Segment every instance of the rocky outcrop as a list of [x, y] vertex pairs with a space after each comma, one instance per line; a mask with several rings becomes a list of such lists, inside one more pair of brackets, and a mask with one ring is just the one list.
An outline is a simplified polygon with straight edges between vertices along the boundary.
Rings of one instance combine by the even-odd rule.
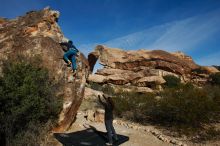
[[180, 75], [190, 73], [192, 69], [196, 69], [198, 66], [188, 57], [181, 55], [178, 53], [175, 55], [172, 54], [162, 50], [148, 50], [128, 51], [124, 51], [120, 49], [114, 48], [108, 48], [100, 45], [96, 47], [95, 51], [89, 54], [89, 59], [92, 55], [100, 59], [100, 63], [105, 66], [111, 68], [126, 70], [132, 70], [136, 67], [143, 66], [148, 66], [153, 67], [159, 69], [163, 69]]
[[153, 86], [160, 85], [166, 82], [163, 78], [164, 77], [158, 76], [147, 76], [149, 77], [144, 77], [136, 81], [135, 84], [138, 86], [144, 87], [147, 86], [152, 86], [155, 85]]
[[63, 109], [59, 117], [58, 127], [55, 128], [55, 130], [60, 131], [67, 129], [74, 120], [79, 106], [80, 106], [83, 97], [85, 84], [88, 73], [88, 63], [86, 58], [81, 54], [77, 59], [78, 64], [77, 79], [73, 80], [69, 83], [68, 78], [72, 75], [70, 70], [62, 59], [63, 53], [64, 53], [59, 43], [65, 39], [65, 38], [57, 23], [59, 15], [60, 15], [58, 11], [54, 11], [48, 8], [43, 9], [45, 10], [37, 11], [33, 11], [26, 13], [26, 15], [11, 20], [5, 19], [0, 19], [0, 61], [6, 60], [10, 57], [16, 56], [21, 54], [28, 58], [32, 58], [35, 56], [40, 56], [42, 60], [41, 65], [47, 68], [51, 77], [55, 82], [59, 84], [56, 91], [56, 96], [62, 96], [64, 100]]
[[194, 63], [193, 59], [181, 52], [170, 53], [162, 50], [144, 50], [130, 51], [126, 51], [116, 48], [109, 48], [105, 46], [98, 45], [93, 52], [89, 53], [88, 59], [90, 63], [90, 70], [92, 73], [95, 63], [99, 59], [100, 64], [104, 66], [104, 68], [99, 70], [94, 74], [90, 75], [89, 80], [93, 82], [105, 84], [110, 83], [116, 85], [126, 85], [128, 84], [132, 86], [149, 88], [154, 89], [161, 89], [161, 85], [165, 83], [164, 76], [168, 75], [172, 75], [180, 78], [183, 82], [192, 81], [199, 84], [207, 81], [209, 74], [214, 73], [219, 71], [213, 67], [202, 67]]
[[91, 100], [97, 99], [98, 95], [102, 95], [103, 93], [103, 92], [91, 89], [92, 88], [86, 87], [85, 86], [84, 99], [88, 100], [93, 99]]

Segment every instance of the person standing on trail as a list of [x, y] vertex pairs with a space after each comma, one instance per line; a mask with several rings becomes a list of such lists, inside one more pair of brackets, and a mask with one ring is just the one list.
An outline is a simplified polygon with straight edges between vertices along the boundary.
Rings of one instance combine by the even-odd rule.
[[73, 43], [70, 39], [68, 42], [64, 42], [60, 43], [61, 46], [65, 46], [67, 48], [63, 50], [65, 51], [65, 52], [63, 56], [64, 61], [69, 65], [72, 65], [72, 71], [74, 76], [76, 73], [77, 66], [76, 61], [76, 56], [78, 55], [79, 51], [73, 44]]
[[107, 131], [109, 142], [105, 144], [108, 145], [112, 145], [113, 143], [112, 134], [115, 141], [116, 140], [117, 142], [118, 138], [117, 135], [113, 126], [113, 117], [114, 103], [111, 97], [105, 97], [105, 95], [103, 95], [104, 98], [106, 102], [103, 102], [101, 99], [100, 95], [98, 95], [99, 102], [104, 106], [105, 110], [105, 117], [104, 115], [105, 119], [104, 117], [105, 121], [105, 126]]

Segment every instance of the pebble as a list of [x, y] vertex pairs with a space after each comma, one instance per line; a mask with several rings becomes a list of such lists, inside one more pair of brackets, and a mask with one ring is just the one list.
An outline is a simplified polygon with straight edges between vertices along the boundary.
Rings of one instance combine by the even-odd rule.
[[146, 128], [145, 130], [144, 128], [144, 131], [149, 132], [151, 132], [150, 129]]
[[177, 141], [173, 139], [170, 141], [170, 143], [175, 144], [177, 144]]
[[134, 130], [138, 130], [138, 127], [136, 126], [133, 127]]

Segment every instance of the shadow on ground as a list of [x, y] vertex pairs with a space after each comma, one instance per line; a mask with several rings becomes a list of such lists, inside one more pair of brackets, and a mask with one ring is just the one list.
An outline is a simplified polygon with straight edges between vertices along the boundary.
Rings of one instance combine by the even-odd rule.
[[[93, 127], [80, 131], [69, 133], [54, 133], [54, 137], [61, 143], [65, 146], [105, 146], [105, 144], [108, 140], [105, 132], [102, 132], [97, 130]], [[122, 135], [118, 135], [119, 140], [115, 142], [114, 141], [114, 146], [118, 146], [123, 143], [129, 140], [129, 137]]]

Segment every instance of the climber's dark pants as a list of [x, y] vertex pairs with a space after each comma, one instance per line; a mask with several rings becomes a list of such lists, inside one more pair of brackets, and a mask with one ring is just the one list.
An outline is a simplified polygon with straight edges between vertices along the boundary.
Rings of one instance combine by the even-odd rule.
[[117, 136], [115, 130], [113, 126], [113, 119], [109, 119], [111, 120], [105, 120], [105, 126], [107, 131], [109, 142], [110, 143], [112, 144], [113, 142], [112, 137], [112, 133], [113, 135], [113, 136], [116, 140], [117, 138]]
[[71, 60], [70, 60], [72, 63], [72, 70], [76, 70], [77, 68], [76, 61], [76, 57], [75, 59], [77, 52], [77, 50], [71, 49], [70, 49], [64, 54], [63, 58], [66, 63], [68, 63], [69, 58], [71, 58]]

